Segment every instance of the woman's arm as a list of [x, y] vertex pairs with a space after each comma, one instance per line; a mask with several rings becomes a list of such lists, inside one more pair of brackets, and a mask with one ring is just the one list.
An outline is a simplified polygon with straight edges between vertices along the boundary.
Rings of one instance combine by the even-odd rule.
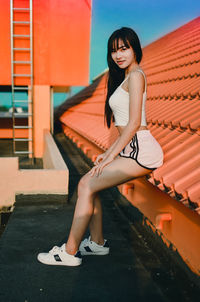
[[114, 149], [118, 142], [120, 138], [120, 135], [114, 142], [106, 151], [105, 154], [106, 152], [106, 156], [109, 156]]
[[117, 143], [119, 139], [119, 136], [110, 147], [103, 153], [97, 156], [96, 161], [95, 159], [94, 165], [98, 165], [101, 161], [107, 158], [114, 148]]

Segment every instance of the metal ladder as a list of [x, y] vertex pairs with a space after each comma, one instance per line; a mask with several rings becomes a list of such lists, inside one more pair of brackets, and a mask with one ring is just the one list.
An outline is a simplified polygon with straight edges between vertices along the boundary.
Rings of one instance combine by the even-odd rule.
[[[12, 113], [13, 135], [13, 155], [26, 155], [33, 160], [34, 156], [33, 126], [33, 52], [32, 19], [32, 0], [27, 0], [27, 7], [23, 7], [17, 6], [17, 0], [10, 0], [10, 17], [11, 25], [10, 23], [11, 33], [11, 68], [12, 90]], [[22, 138], [17, 138], [16, 133], [20, 129], [27, 129], [28, 133], [28, 137]], [[17, 92], [27, 92], [27, 100], [21, 100], [17, 98]], [[23, 112], [17, 112], [16, 106], [20, 104], [27, 106], [27, 111]], [[18, 149], [17, 142], [23, 142], [27, 142], [26, 150], [22, 150]], [[18, 125], [17, 121], [19, 116], [23, 118], [27, 119], [27, 125]], [[16, 70], [25, 65], [29, 71], [27, 74], [23, 74]], [[26, 42], [29, 41], [29, 47], [17, 47], [16, 44], [20, 42]], [[17, 30], [20, 31], [21, 29], [27, 31], [28, 28], [28, 34], [16, 34]], [[18, 20], [20, 13], [26, 16], [25, 20]], [[15, 7], [13, 7], [13, 2], [15, 3]], [[21, 58], [22, 59], [17, 59], [17, 56]], [[29, 58], [27, 61], [27, 56]], [[22, 57], [25, 56], [25, 59]]]

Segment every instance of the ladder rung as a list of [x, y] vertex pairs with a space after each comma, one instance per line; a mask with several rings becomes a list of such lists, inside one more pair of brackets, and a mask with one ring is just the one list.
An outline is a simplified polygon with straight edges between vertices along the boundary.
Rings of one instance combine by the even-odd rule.
[[31, 77], [31, 74], [13, 74], [13, 77]]
[[32, 101], [30, 100], [13, 100], [13, 103], [32, 103]]
[[26, 35], [14, 34], [13, 37], [18, 38], [18, 37], [20, 38], [24, 37], [22, 38], [29, 37], [30, 37], [30, 35]]
[[30, 48], [13, 48], [13, 50], [20, 51], [30, 51]]
[[31, 64], [33, 62], [31, 61], [13, 61], [14, 64]]
[[17, 116], [32, 116], [32, 113], [24, 112], [19, 113], [21, 112], [14, 112], [14, 114], [12, 115]]
[[21, 86], [22, 87], [16, 86], [14, 86], [13, 89], [16, 90], [32, 90], [32, 88]]
[[30, 8], [13, 8], [13, 10], [19, 11], [23, 10], [24, 11], [30, 11]]
[[33, 152], [29, 151], [14, 151], [14, 154], [33, 154]]
[[32, 129], [32, 127], [30, 126], [13, 126], [14, 129]]
[[12, 140], [17, 141], [32, 141], [32, 139], [20, 138], [15, 138]]
[[13, 24], [30, 24], [30, 21], [13, 21]]

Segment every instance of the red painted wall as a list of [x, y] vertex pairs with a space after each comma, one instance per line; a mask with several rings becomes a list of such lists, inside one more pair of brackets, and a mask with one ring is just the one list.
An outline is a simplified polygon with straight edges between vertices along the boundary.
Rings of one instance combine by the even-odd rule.
[[[41, 0], [33, 0], [33, 26], [34, 72], [34, 84], [41, 85], [67, 86], [76, 85], [87, 85], [89, 80], [89, 62], [90, 40], [91, 12], [91, 0], [64, 0]], [[0, 0], [0, 55], [1, 59], [0, 70], [0, 85], [11, 85], [10, 34], [10, 1], [6, 0]], [[17, 25], [15, 32], [17, 34], [28, 34], [28, 27], [23, 25]], [[15, 44], [18, 47], [28, 47], [29, 39], [16, 39]], [[14, 15], [15, 20], [27, 20], [27, 13], [15, 12]], [[27, 0], [14, 0], [14, 7], [27, 7]], [[27, 73], [29, 70], [29, 66], [22, 66], [16, 66], [16, 71], [20, 73]], [[16, 53], [16, 59], [29, 59], [29, 53]], [[20, 80], [16, 83], [20, 84]]]
[[11, 57], [10, 48], [10, 1], [5, 0], [1, 0], [0, 3], [0, 56], [1, 60], [0, 67], [0, 85], [10, 85], [11, 83], [11, 72], [10, 55]]

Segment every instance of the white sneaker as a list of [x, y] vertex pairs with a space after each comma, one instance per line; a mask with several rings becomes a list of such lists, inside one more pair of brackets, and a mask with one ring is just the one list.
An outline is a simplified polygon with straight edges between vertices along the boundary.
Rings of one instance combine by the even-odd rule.
[[44, 264], [53, 265], [73, 266], [77, 266], [81, 264], [82, 262], [81, 254], [80, 251], [76, 251], [78, 252], [74, 255], [71, 255], [66, 252], [65, 247], [65, 242], [61, 247], [55, 246], [47, 253], [39, 253], [37, 257], [38, 261], [39, 261]]
[[87, 237], [89, 238], [84, 239], [81, 243], [79, 247], [79, 251], [81, 252], [81, 255], [105, 255], [109, 254], [109, 247], [108, 243], [106, 239], [104, 239], [104, 244], [102, 245], [100, 245], [96, 243], [95, 242], [90, 240], [91, 238], [91, 236]]

